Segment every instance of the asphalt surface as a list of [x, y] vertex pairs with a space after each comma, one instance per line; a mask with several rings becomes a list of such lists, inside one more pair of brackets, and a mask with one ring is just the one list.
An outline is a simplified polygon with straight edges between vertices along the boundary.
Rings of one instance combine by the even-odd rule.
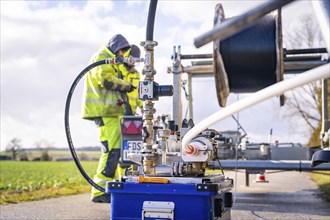
[[[269, 183], [254, 183], [255, 175], [250, 173], [250, 187], [245, 187], [245, 176], [244, 172], [237, 172], [237, 187], [233, 189], [235, 202], [231, 213], [232, 219], [273, 219], [290, 220], [301, 219], [330, 220], [330, 203], [322, 199], [321, 194], [317, 188], [316, 184], [311, 180], [309, 173], [289, 172], [281, 172], [266, 174], [266, 179]], [[82, 220], [93, 219], [110, 219], [110, 204], [105, 204], [93, 203], [89, 200], [90, 194], [77, 195], [38, 201], [0, 206], [0, 212], [1, 220], [10, 219], [29, 219], [52, 220], [73, 220], [78, 219]], [[226, 172], [225, 175], [235, 179], [236, 174], [233, 172]]]
[[[237, 177], [237, 188], [232, 190], [237, 192], [235, 202], [232, 211], [232, 219], [270, 219], [293, 220], [299, 219], [330, 220], [330, 203], [324, 200], [316, 184], [310, 177], [310, 173], [292, 171], [293, 172], [273, 172], [266, 173], [266, 179], [268, 183], [255, 183], [256, 174], [250, 174], [250, 187], [245, 187], [245, 173], [238, 173]], [[228, 176], [234, 178], [236, 174], [232, 173], [224, 173]]]
[[90, 201], [90, 193], [84, 194], [43, 200], [39, 201], [27, 202], [23, 202], [23, 203], [0, 206], [0, 212], [1, 220], [5, 219], [8, 220], [17, 220], [21, 219], [30, 220], [91, 220], [97, 220], [110, 219], [110, 204], [94, 203]]

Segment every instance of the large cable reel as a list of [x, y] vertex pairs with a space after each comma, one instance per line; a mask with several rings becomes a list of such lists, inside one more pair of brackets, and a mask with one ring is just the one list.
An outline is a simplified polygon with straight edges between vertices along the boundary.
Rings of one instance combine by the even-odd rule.
[[[237, 93], [249, 93], [257, 91], [275, 83], [283, 79], [283, 67], [281, 17], [279, 12], [279, 15], [270, 14], [263, 17], [253, 24], [240, 32], [220, 42], [214, 40], [213, 49], [213, 60], [214, 72], [218, 102], [221, 107], [225, 107], [228, 96], [230, 92]], [[225, 21], [224, 11], [220, 3], [215, 8], [214, 27]], [[281, 105], [283, 104], [281, 99]]]

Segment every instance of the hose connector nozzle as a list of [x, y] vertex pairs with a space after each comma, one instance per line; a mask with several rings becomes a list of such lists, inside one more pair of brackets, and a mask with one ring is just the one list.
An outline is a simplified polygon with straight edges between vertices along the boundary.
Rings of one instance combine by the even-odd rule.
[[139, 58], [131, 56], [127, 58], [126, 59], [125, 57], [123, 62], [129, 65], [134, 65], [135, 63], [144, 62], [145, 59], [143, 58]]

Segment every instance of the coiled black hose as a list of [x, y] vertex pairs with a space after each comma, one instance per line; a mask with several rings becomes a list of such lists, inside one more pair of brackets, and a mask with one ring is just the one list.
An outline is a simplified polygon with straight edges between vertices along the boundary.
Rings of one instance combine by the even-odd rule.
[[65, 108], [65, 121], [64, 119], [65, 125], [65, 130], [68, 143], [71, 153], [72, 156], [76, 165], [80, 172], [87, 181], [95, 188], [102, 192], [106, 193], [106, 190], [102, 187], [95, 183], [88, 175], [83, 168], [78, 158], [73, 144], [70, 130], [69, 117], [71, 100], [75, 89], [79, 82], [87, 72], [96, 67], [100, 65], [107, 64], [111, 61], [108, 60], [102, 60], [91, 64], [81, 71], [72, 84], [67, 96]]

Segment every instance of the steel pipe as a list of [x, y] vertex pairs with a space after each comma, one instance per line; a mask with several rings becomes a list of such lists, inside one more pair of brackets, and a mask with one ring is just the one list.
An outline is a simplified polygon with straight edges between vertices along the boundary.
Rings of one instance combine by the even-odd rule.
[[284, 65], [285, 74], [294, 74], [298, 73], [315, 68], [316, 67], [329, 63], [328, 61], [286, 61], [285, 60]]
[[192, 75], [190, 74], [188, 74], [188, 90], [189, 100], [188, 105], [189, 115], [189, 119], [193, 119], [194, 118], [193, 115], [193, 103], [192, 88]]
[[[153, 143], [154, 132], [153, 119], [154, 113], [157, 111], [154, 107], [154, 103], [150, 100], [145, 100], [143, 103], [142, 113], [143, 117], [143, 133], [142, 135], [144, 139], [143, 142], [143, 150], [145, 153], [143, 156], [143, 165], [145, 173], [153, 172], [153, 165], [154, 149], [152, 149]], [[150, 1], [148, 14], [146, 34], [146, 41], [141, 43], [145, 50], [145, 59], [144, 66], [142, 72], [145, 77], [145, 81], [153, 81], [155, 76], [156, 72], [154, 68], [154, 47], [157, 46], [157, 42], [153, 41], [154, 27], [155, 15], [157, 7], [158, 0]]]
[[284, 49], [284, 54], [287, 55], [295, 55], [308, 54], [323, 53], [327, 53], [327, 49], [325, 48], [310, 48], [306, 49]]
[[284, 61], [290, 61], [288, 62], [299, 61], [321, 61], [322, 59], [322, 55], [312, 55], [308, 56], [288, 56], [284, 57]]
[[173, 79], [173, 84], [174, 92], [172, 98], [172, 119], [178, 123], [179, 130], [181, 128], [182, 116], [182, 103], [181, 99], [182, 93], [181, 85], [182, 81], [182, 77], [181, 56], [181, 46], [178, 46], [178, 50], [177, 51], [175, 46], [174, 45], [173, 52], [173, 61], [172, 65]]
[[247, 27], [251, 25], [260, 18], [265, 15], [291, 2], [295, 0], [273, 0], [265, 3], [245, 13], [240, 16], [229, 19], [222, 22], [221, 24], [210, 31], [194, 39], [194, 45], [198, 48], [212, 41], [218, 40], [220, 41], [225, 39], [231, 36]]
[[311, 161], [305, 160], [297, 160], [299, 161], [291, 160], [293, 161], [285, 160], [287, 161], [282, 160], [278, 161], [270, 160], [235, 160], [221, 160], [221, 168], [220, 165], [217, 161], [208, 162], [210, 163], [208, 165], [216, 169], [241, 169], [254, 170], [252, 169], [259, 170], [291, 170], [302, 171], [325, 170], [330, 170], [330, 164], [321, 164], [316, 167], [311, 167]]
[[189, 66], [183, 67], [183, 72], [190, 73], [208, 72], [212, 72], [214, 71], [213, 69], [213, 65], [203, 65], [199, 66]]
[[[318, 60], [304, 60], [300, 61], [285, 61], [284, 64], [284, 74], [297, 74], [314, 68], [329, 63], [329, 61], [327, 60], [322, 60], [324, 61]], [[205, 77], [210, 77], [214, 76], [214, 73], [213, 66], [209, 65], [200, 65], [198, 66], [189, 66], [183, 67], [183, 72], [191, 74], [194, 77], [202, 76]]]
[[213, 58], [213, 54], [189, 54], [187, 55], [181, 55], [180, 58], [183, 59], [211, 59]]
[[330, 145], [328, 142], [328, 144], [324, 143], [328, 140], [325, 139], [324, 141], [324, 137], [329, 130], [330, 129], [329, 124], [329, 119], [328, 110], [329, 112], [328, 94], [330, 88], [328, 88], [328, 81], [327, 79], [323, 79], [322, 82], [322, 106], [321, 104], [322, 112], [322, 116], [321, 135], [321, 147], [323, 148], [328, 145]]
[[[325, 48], [317, 48], [299, 49], [288, 49], [284, 48], [283, 51], [284, 55], [295, 55], [310, 54], [327, 53], [327, 49]], [[180, 55], [181, 59], [211, 59], [213, 58], [213, 54], [188, 54], [184, 55]]]

